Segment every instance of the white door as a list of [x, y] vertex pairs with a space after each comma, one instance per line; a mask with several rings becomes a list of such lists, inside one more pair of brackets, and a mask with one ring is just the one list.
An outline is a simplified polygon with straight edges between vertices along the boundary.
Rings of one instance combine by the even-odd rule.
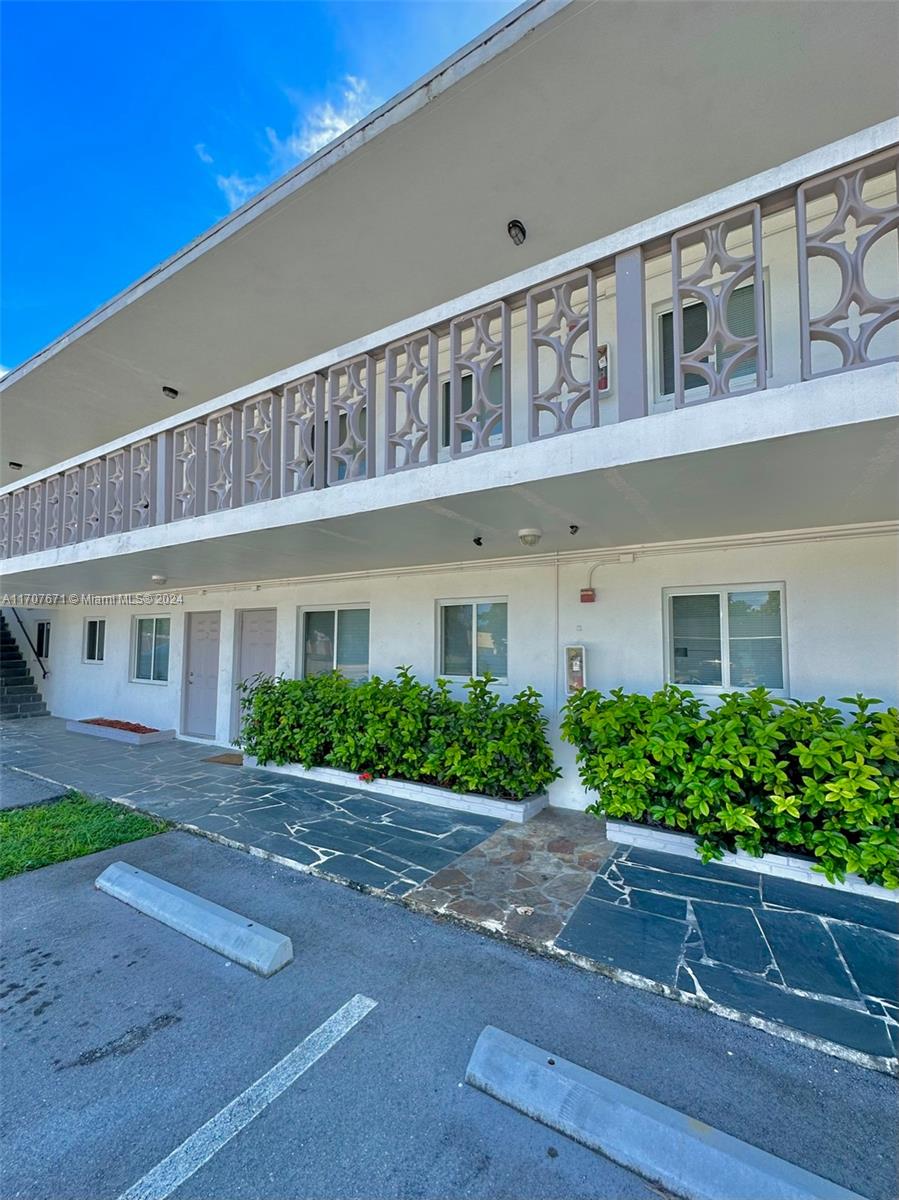
[[185, 659], [184, 733], [190, 736], [214, 738], [216, 730], [217, 698], [220, 632], [220, 612], [201, 612], [187, 614], [187, 645]]
[[237, 651], [235, 656], [234, 695], [232, 714], [232, 735], [237, 736], [240, 726], [240, 694], [237, 686], [242, 682], [253, 679], [257, 674], [273, 675], [275, 671], [276, 645], [276, 609], [256, 609], [237, 612]]

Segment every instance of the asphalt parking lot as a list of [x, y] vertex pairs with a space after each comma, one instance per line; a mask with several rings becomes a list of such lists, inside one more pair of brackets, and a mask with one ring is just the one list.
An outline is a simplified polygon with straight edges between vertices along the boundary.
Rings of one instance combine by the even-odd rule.
[[[110, 1200], [138, 1194], [149, 1173], [358, 994], [376, 1001], [325, 1053], [170, 1193], [179, 1200], [441, 1198], [658, 1197], [637, 1177], [461, 1083], [469, 1055], [483, 1026], [494, 1024], [876, 1200], [892, 1200], [896, 1192], [895, 1080], [491, 940], [480, 935], [185, 834], [171, 833], [6, 881], [0, 887], [4, 927], [0, 995], [3, 1052], [2, 1193], [4, 1200]], [[268, 980], [261, 979], [92, 888], [103, 867], [120, 858], [291, 935], [296, 961]]]

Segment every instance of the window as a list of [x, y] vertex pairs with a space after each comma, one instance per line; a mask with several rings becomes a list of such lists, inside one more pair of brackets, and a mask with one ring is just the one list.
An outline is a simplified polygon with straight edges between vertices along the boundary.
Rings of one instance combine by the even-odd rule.
[[304, 611], [301, 615], [303, 644], [302, 652], [303, 676], [322, 675], [337, 669], [348, 679], [362, 679], [368, 676], [369, 658], [370, 613], [368, 608], [330, 608]]
[[135, 619], [133, 670], [132, 678], [138, 681], [159, 682], [166, 682], [168, 678], [169, 648], [170, 642], [170, 617], [149, 617]]
[[786, 688], [784, 641], [783, 585], [778, 584], [759, 584], [717, 588], [687, 589], [667, 592], [668, 679], [675, 684], [698, 689], [729, 690], [763, 686], [777, 692]]
[[83, 661], [87, 663], [98, 663], [103, 662], [105, 655], [105, 619], [86, 619], [84, 626], [83, 649]]
[[488, 672], [498, 680], [506, 681], [508, 668], [507, 602], [500, 600], [480, 600], [462, 601], [439, 601], [439, 638], [440, 652], [439, 673], [445, 677], [467, 679]]
[[[677, 356], [674, 344], [674, 330], [673, 311], [669, 309], [659, 314], [658, 323], [659, 364], [660, 370], [659, 386], [661, 395], [668, 396], [675, 394]], [[728, 324], [735, 335], [748, 338], [755, 333], [755, 290], [752, 282], [734, 290], [729, 303]], [[683, 335], [685, 352], [692, 352], [702, 344], [708, 335], [708, 309], [704, 303], [696, 302], [683, 306]], [[736, 380], [754, 378], [756, 373], [755, 357], [742, 362], [734, 371], [732, 378]], [[706, 382], [699, 374], [686, 374], [684, 378], [685, 391], [708, 386]], [[722, 364], [719, 359], [716, 369]]]
[[[448, 377], [441, 384], [441, 446], [446, 449], [452, 445], [452, 430], [451, 381]], [[497, 364], [491, 370], [487, 384], [487, 393], [491, 405], [501, 406], [502, 400], [503, 377], [501, 364]], [[465, 414], [472, 408], [473, 376], [468, 371], [461, 374], [461, 413]], [[473, 435], [471, 429], [463, 428], [461, 432], [461, 443], [465, 445], [471, 442]], [[502, 421], [500, 420], [491, 432], [491, 438], [502, 436]]]
[[48, 620], [40, 620], [36, 622], [36, 654], [38, 658], [43, 659], [49, 657], [50, 647], [51, 622]]

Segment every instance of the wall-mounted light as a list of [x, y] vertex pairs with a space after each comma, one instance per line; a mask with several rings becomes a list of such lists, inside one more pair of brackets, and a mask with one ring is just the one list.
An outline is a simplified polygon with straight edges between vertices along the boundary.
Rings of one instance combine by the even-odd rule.
[[8, 462], [8, 467], [13, 470], [21, 470], [23, 466], [21, 462], [10, 460]]
[[164, 396], [169, 399], [176, 399], [179, 394], [179, 390], [171, 385], [163, 385], [161, 389]]
[[517, 219], [509, 220], [507, 227], [507, 231], [511, 239], [516, 246], [522, 245], [526, 239], [527, 233], [526, 229], [523, 223]]
[[518, 537], [520, 542], [523, 546], [530, 547], [536, 546], [542, 538], [542, 530], [535, 528], [526, 528], [518, 531]]
[[478, 547], [483, 547], [483, 538], [480, 534], [472, 538], [472, 540], [474, 545]]
[[164, 585], [167, 581], [167, 576], [159, 574], [155, 574], [151, 576], [151, 582], [156, 586], [160, 586]]

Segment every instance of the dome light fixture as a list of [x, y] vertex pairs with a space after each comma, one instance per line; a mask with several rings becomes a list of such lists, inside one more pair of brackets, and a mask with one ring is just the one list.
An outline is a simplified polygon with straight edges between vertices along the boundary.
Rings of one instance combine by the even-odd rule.
[[525, 226], [519, 219], [511, 219], [507, 226], [507, 231], [511, 239], [516, 246], [522, 245], [526, 239], [527, 233]]
[[518, 537], [520, 542], [523, 546], [530, 547], [536, 546], [542, 538], [542, 530], [535, 528], [525, 528], [518, 531]]

